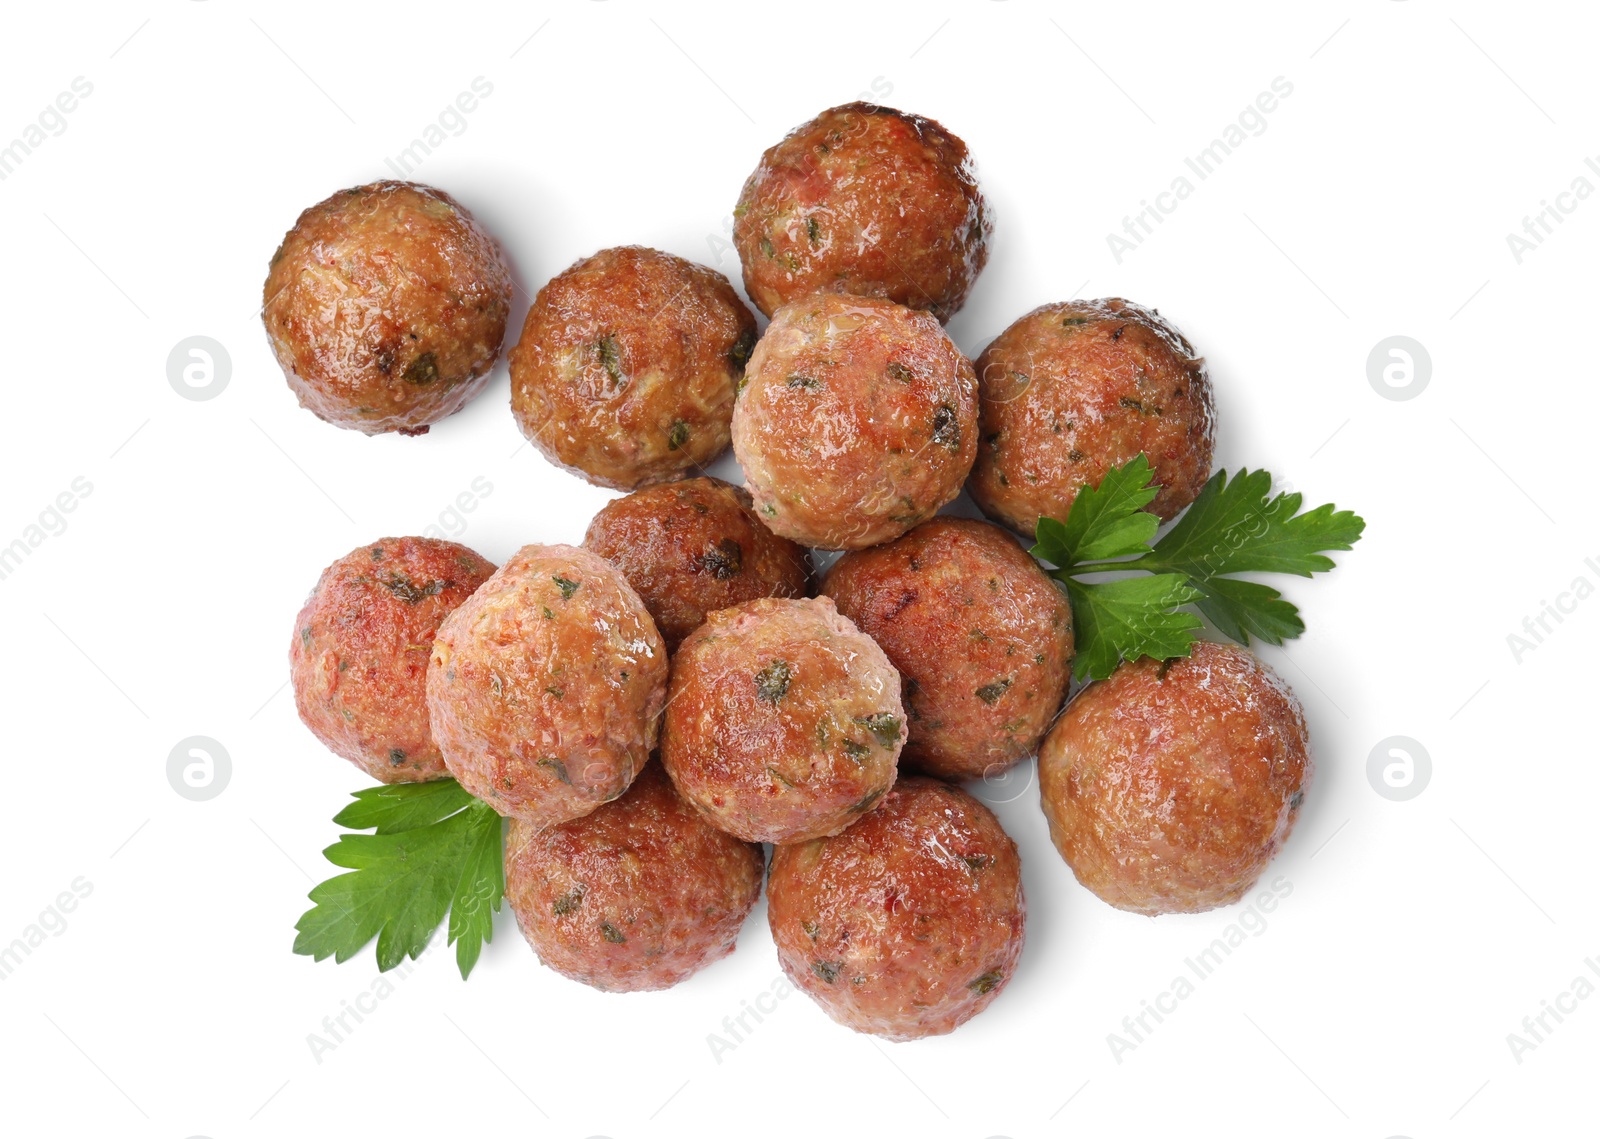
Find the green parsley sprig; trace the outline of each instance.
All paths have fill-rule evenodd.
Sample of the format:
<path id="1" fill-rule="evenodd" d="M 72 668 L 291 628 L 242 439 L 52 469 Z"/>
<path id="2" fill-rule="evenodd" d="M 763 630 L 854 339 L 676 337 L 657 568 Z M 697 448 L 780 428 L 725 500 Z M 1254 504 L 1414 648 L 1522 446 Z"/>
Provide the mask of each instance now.
<path id="1" fill-rule="evenodd" d="M 1064 522 L 1044 517 L 1037 524 L 1032 555 L 1056 567 L 1051 574 L 1065 585 L 1075 618 L 1074 679 L 1104 679 L 1123 659 L 1187 657 L 1203 622 L 1186 606 L 1193 606 L 1226 637 L 1248 646 L 1252 635 L 1275 646 L 1301 634 L 1305 627 L 1296 607 L 1270 586 L 1232 576 L 1239 573 L 1276 572 L 1308 576 L 1334 568 L 1326 551 L 1349 550 L 1364 530 L 1365 520 L 1327 504 L 1301 513 L 1302 496 L 1296 492 L 1271 496 L 1272 478 L 1265 470 L 1216 473 L 1170 529 L 1154 542 L 1161 520 L 1144 509 L 1157 495 L 1149 460 L 1142 454 L 1107 474 L 1098 486 L 1080 490 Z M 1140 571 L 1148 576 L 1086 582 L 1081 578 L 1113 571 Z"/>
<path id="2" fill-rule="evenodd" d="M 455 945 L 458 966 L 464 980 L 478 961 L 483 944 L 491 940 L 493 914 L 499 910 L 504 891 L 502 818 L 450 779 L 431 782 L 385 785 L 354 792 L 354 800 L 332 820 L 354 830 L 374 830 L 373 834 L 344 834 L 323 853 L 333 865 L 351 870 L 318 884 L 308 895 L 315 905 L 298 920 L 294 952 L 321 960 L 331 955 L 342 964 L 376 936 L 379 970 L 388 971 L 408 957 L 417 958 L 449 912 L 448 943 Z"/>

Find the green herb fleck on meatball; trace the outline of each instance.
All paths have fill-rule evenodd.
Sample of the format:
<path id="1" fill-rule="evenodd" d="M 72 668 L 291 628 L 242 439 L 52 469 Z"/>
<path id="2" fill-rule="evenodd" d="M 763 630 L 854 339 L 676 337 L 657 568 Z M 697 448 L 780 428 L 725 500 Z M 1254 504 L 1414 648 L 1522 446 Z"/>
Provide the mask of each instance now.
<path id="1" fill-rule="evenodd" d="M 831 984 L 835 983 L 842 969 L 843 962 L 834 962 L 814 961 L 811 966 L 814 973 L 826 983 Z"/>
<path id="2" fill-rule="evenodd" d="M 747 363 L 756 342 L 756 334 L 754 328 L 746 328 L 741 332 L 728 353 L 729 362 L 733 367 L 742 371 Z"/>
<path id="3" fill-rule="evenodd" d="M 680 419 L 673 422 L 668 434 L 668 450 L 678 450 L 688 441 L 690 434 L 690 428 L 687 422 Z"/>
<path id="4" fill-rule="evenodd" d="M 620 359 L 620 346 L 614 336 L 607 334 L 599 339 L 595 344 L 596 353 L 612 384 L 620 383 L 622 378 Z"/>
<path id="5" fill-rule="evenodd" d="M 941 404 L 933 416 L 931 437 L 933 442 L 942 444 L 954 451 L 960 449 L 960 429 L 958 417 L 954 408 L 947 404 Z"/>
<path id="6" fill-rule="evenodd" d="M 725 538 L 718 541 L 715 546 L 705 552 L 700 559 L 702 567 L 720 581 L 729 580 L 738 576 L 742 568 L 742 548 L 735 539 Z"/>
<path id="7" fill-rule="evenodd" d="M 406 604 L 416 605 L 426 598 L 437 595 L 446 583 L 434 579 L 420 587 L 403 575 L 396 573 L 381 582 L 393 595 Z"/>
<path id="8" fill-rule="evenodd" d="M 986 994 L 994 990 L 1004 978 L 1001 970 L 992 970 L 983 974 L 968 984 L 968 989 L 980 995 Z"/>
<path id="9" fill-rule="evenodd" d="M 786 661 L 774 660 L 756 674 L 755 681 L 758 699 L 775 704 L 783 698 L 787 692 L 791 677 L 791 667 Z"/>
<path id="10" fill-rule="evenodd" d="M 993 705 L 1013 683 L 1012 679 L 1008 677 L 987 684 L 977 689 L 975 693 L 985 704 Z"/>
<path id="11" fill-rule="evenodd" d="M 562 760 L 544 758 L 537 761 L 537 765 L 550 771 L 561 783 L 570 785 L 571 781 L 566 766 Z"/>
<path id="12" fill-rule="evenodd" d="M 580 908 L 586 889 L 582 884 L 567 893 L 555 899 L 552 905 L 553 914 L 557 916 L 563 916 L 573 913 Z"/>
<path id="13" fill-rule="evenodd" d="M 899 717 L 889 713 L 876 713 L 871 715 L 854 717 L 854 722 L 867 728 L 883 748 L 892 748 L 898 741 L 901 723 Z"/>
<path id="14" fill-rule="evenodd" d="M 552 579 L 558 586 L 561 592 L 563 600 L 570 600 L 579 587 L 581 582 L 566 578 L 559 575 L 552 575 Z"/>
<path id="15" fill-rule="evenodd" d="M 623 944 L 627 940 L 624 934 L 609 922 L 601 922 L 600 927 L 601 934 L 607 942 L 615 944 Z"/>
<path id="16" fill-rule="evenodd" d="M 433 352 L 427 352 L 416 357 L 406 369 L 403 374 L 404 380 L 415 385 L 424 386 L 433 382 L 438 379 L 439 375 L 436 358 Z"/>

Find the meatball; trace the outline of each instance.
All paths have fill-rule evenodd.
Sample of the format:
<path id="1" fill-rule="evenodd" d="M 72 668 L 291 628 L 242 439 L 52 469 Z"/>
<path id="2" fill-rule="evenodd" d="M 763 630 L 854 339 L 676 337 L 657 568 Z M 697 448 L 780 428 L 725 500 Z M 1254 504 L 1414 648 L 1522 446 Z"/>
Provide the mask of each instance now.
<path id="1" fill-rule="evenodd" d="M 852 1029 L 901 1041 L 948 1033 L 986 1008 L 1011 978 L 1023 945 L 1025 912 L 1018 849 L 989 809 L 959 788 L 930 778 L 908 777 L 900 781 L 877 808 L 840 835 L 775 849 L 768 882 L 770 927 L 784 972 L 836 1021 Z"/>
<path id="2" fill-rule="evenodd" d="M 624 489 L 676 479 L 713 461 L 727 448 L 733 401 L 756 337 L 755 319 L 723 276 L 706 267 L 651 249 L 634 246 L 603 250 L 577 263 L 545 285 L 528 311 L 520 340 L 510 355 L 513 412 L 523 433 L 550 461 L 601 486 Z"/>
<path id="3" fill-rule="evenodd" d="M 1201 912 L 1236 902 L 1249 891 L 1292 831 L 1313 769 L 1301 705 L 1282 681 L 1243 648 L 1201 642 L 1187 659 L 1123 663 L 1107 679 L 1087 685 L 1069 704 L 1040 749 L 1039 768 L 1042 802 L 1054 843 L 1081 883 L 1114 907 L 1146 915 Z"/>
<path id="4" fill-rule="evenodd" d="M 1067 692 L 1073 648 L 1071 611 L 1065 594 L 1007 532 L 986 522 L 937 516 L 890 544 L 844 555 L 832 566 L 821 587 L 843 613 L 881 646 L 901 675 L 909 734 L 901 762 L 950 780 L 998 774 L 1035 750 Z"/>
<path id="5" fill-rule="evenodd" d="M 464 207 L 443 191 L 412 183 L 385 181 L 342 191 L 303 212 L 274 255 L 264 289 L 263 319 L 275 355 L 301 405 L 329 423 L 373 435 L 390 431 L 414 436 L 459 410 L 482 389 L 499 354 L 510 307 L 513 279 L 501 248 Z"/>
<path id="6" fill-rule="evenodd" d="M 735 210 L 733 238 L 742 263 L 746 292 L 769 317 L 782 305 L 810 293 L 827 292 L 883 297 L 948 320 L 961 306 L 986 261 L 993 222 L 965 144 L 938 123 L 922 117 L 860 102 L 831 109 L 797 128 L 766 152 L 744 186 Z"/>
<path id="7" fill-rule="evenodd" d="M 879 647 L 838 612 L 826 597 L 807 600 L 760 599 L 715 612 L 683 642 L 675 656 L 661 742 L 661 760 L 680 792 L 722 829 L 749 842 L 789 843 L 838 833 L 872 807 L 894 782 L 897 758 L 906 736 L 898 675 Z"/>
<path id="8" fill-rule="evenodd" d="M 743 921 L 759 896 L 764 865 L 763 850 L 712 827 L 678 794 L 658 764 L 650 763 L 622 797 L 579 819 L 544 828 L 523 820 L 511 821 L 505 855 L 506 895 L 526 939 L 546 965 L 569 978 L 606 991 L 642 991 L 668 988 L 731 952 Z"/>
<path id="9" fill-rule="evenodd" d="M 733 418 L 733 443 L 761 519 L 776 533 L 806 545 L 831 549 L 856 549 L 892 540 L 957 496 L 976 455 L 977 385 L 972 366 L 931 316 L 884 300 L 818 293 L 780 308 L 753 354 Z"/>
<path id="10" fill-rule="evenodd" d="M 990 344 L 977 361 L 981 399 L 981 441 L 968 490 L 985 514 L 1031 536 L 1041 516 L 1064 520 L 1081 486 L 1097 486 L 1107 471 L 1145 453 L 1161 489 L 1148 509 L 1167 521 L 1196 498 L 1210 474 L 1214 429 L 1211 388 L 1205 365 L 1178 330 L 1153 310 L 1116 298 L 1046 305 L 1019 319 Z"/>
<path id="11" fill-rule="evenodd" d="M 804 597 L 810 579 L 807 551 L 767 530 L 755 516 L 748 493 L 716 478 L 701 477 L 644 489 L 610 502 L 592 520 L 583 544 L 618 567 L 646 604 L 670 652 L 712 612 L 761 597 Z"/>
<path id="12" fill-rule="evenodd" d="M 579 817 L 623 793 L 646 762 L 655 743 L 666 686 L 666 650 L 644 605 L 619 571 L 592 552 L 575 547 L 530 545 L 520 550 L 440 626 L 428 668 L 427 701 L 435 737 L 451 774 L 470 792 L 504 814 L 543 826 Z"/>
<path id="13" fill-rule="evenodd" d="M 427 664 L 440 623 L 496 571 L 494 565 L 463 545 L 428 537 L 384 538 L 353 551 L 327 567 L 297 617 L 290 652 L 291 682 L 300 719 L 323 744 L 383 783 L 428 781 L 449 776 L 431 732 L 425 696 Z"/>

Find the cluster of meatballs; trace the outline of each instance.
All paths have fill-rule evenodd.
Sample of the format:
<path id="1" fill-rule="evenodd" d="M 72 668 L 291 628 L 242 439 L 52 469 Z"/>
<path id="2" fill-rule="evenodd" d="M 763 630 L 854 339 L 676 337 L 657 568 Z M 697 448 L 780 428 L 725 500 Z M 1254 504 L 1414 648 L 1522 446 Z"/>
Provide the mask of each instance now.
<path id="1" fill-rule="evenodd" d="M 324 744 L 384 783 L 450 777 L 508 819 L 506 892 L 521 929 L 545 965 L 608 992 L 667 988 L 729 952 L 766 879 L 770 928 L 786 975 L 840 1024 L 900 1041 L 950 1031 L 988 1006 L 1009 982 L 1022 952 L 1025 910 L 1017 845 L 959 781 L 992 778 L 1035 753 L 1052 840 L 1081 882 L 1111 905 L 1140 914 L 1197 912 L 1241 899 L 1291 833 L 1312 771 L 1305 722 L 1293 694 L 1245 649 L 1200 643 L 1186 660 L 1128 662 L 1067 700 L 1074 640 L 1067 596 L 1017 541 L 1045 517 L 1064 519 L 1078 491 L 1143 452 L 1162 490 L 1150 509 L 1169 519 L 1195 499 L 1211 470 L 1214 418 L 1206 364 L 1158 312 L 1121 299 L 1050 303 L 1020 318 L 971 361 L 943 330 L 983 269 L 994 223 L 964 144 L 936 122 L 884 108 L 851 103 L 803 124 L 763 155 L 733 211 L 745 293 L 770 321 L 764 331 L 731 284 L 714 270 L 641 246 L 606 249 L 577 263 L 540 289 L 510 356 L 512 409 L 520 429 L 552 463 L 624 492 L 595 516 L 581 546 L 527 545 L 498 568 L 460 544 L 424 538 L 381 539 L 328 566 L 297 620 L 290 660 L 299 715 Z M 429 187 L 389 182 L 347 190 L 305 212 L 272 261 L 263 313 L 273 348 L 302 404 L 327 421 L 362 432 L 421 433 L 476 394 L 501 350 L 512 288 L 504 253 L 457 201 Z M 742 489 L 702 473 L 731 444 L 747 480 Z M 964 488 L 991 522 L 939 514 Z M 808 549 L 844 552 L 819 576 Z"/>

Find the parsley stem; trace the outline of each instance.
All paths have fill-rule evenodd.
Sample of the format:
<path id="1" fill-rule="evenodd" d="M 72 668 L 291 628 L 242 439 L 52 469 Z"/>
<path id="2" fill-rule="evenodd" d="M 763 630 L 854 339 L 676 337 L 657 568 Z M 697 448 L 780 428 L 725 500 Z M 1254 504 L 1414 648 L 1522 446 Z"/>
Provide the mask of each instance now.
<path id="1" fill-rule="evenodd" d="M 1084 574 L 1123 570 L 1149 571 L 1150 567 L 1144 563 L 1146 559 L 1142 557 L 1128 560 L 1094 562 L 1077 564 L 1068 568 L 1058 570 L 1057 575 L 1065 577 L 1074 577 Z"/>

